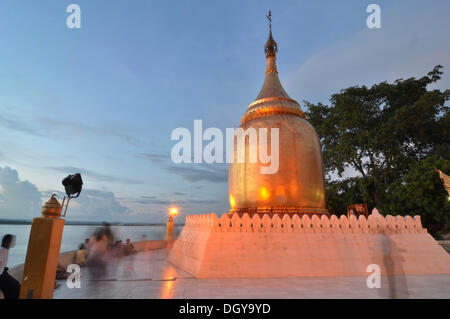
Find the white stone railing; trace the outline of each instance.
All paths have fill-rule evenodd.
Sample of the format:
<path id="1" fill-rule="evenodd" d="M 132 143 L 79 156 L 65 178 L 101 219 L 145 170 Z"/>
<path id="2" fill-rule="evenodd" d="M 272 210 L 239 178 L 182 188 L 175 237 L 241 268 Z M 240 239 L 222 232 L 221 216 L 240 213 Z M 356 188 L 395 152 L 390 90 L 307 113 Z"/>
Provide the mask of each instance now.
<path id="1" fill-rule="evenodd" d="M 296 214 L 292 217 L 285 215 L 281 218 L 276 213 L 272 216 L 268 214 L 264 214 L 262 218 L 256 214 L 251 217 L 247 214 L 243 214 L 242 218 L 235 214 L 230 218 L 227 214 L 223 214 L 219 219 L 216 214 L 212 214 L 196 215 L 190 215 L 186 217 L 186 227 L 192 229 L 196 229 L 204 231 L 225 232 L 290 232 L 313 233 L 350 233 L 383 234 L 410 233 L 426 233 L 427 231 L 422 225 L 420 216 L 410 217 L 412 216 L 391 216 L 371 215 L 367 218 L 363 216 L 356 217 L 351 215 L 349 219 L 344 215 L 339 218 L 334 214 L 329 218 L 326 216 L 319 217 L 315 215 L 312 218 L 307 215 L 300 216 Z"/>

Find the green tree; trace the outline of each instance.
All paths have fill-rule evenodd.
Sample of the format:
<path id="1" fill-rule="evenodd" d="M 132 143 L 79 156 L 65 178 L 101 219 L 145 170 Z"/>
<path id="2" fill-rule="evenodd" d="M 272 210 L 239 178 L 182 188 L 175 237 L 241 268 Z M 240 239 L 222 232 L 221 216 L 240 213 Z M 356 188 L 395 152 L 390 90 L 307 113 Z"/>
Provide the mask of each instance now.
<path id="1" fill-rule="evenodd" d="M 387 193 L 388 200 L 382 205 L 382 210 L 389 212 L 394 212 L 401 215 L 421 215 L 423 224 L 427 227 L 430 233 L 438 236 L 450 232 L 450 203 L 448 194 L 444 187 L 439 175 L 435 170 L 437 168 L 450 173 L 450 160 L 431 156 L 430 156 L 419 162 L 412 163 L 408 173 L 398 180 L 389 186 Z"/>
<path id="2" fill-rule="evenodd" d="M 428 75 L 421 78 L 400 79 L 391 84 L 384 82 L 368 87 L 364 86 L 347 88 L 331 96 L 330 105 L 305 103 L 308 109 L 307 115 L 309 121 L 316 129 L 321 138 L 326 173 L 337 172 L 340 178 L 346 168 L 351 167 L 360 174 L 355 178 L 345 178 L 339 181 L 328 181 L 327 189 L 328 203 L 332 213 L 336 209 L 341 212 L 345 206 L 360 200 L 368 203 L 369 207 L 377 207 L 383 214 L 407 213 L 426 214 L 426 212 L 408 211 L 393 203 L 400 202 L 402 188 L 393 186 L 412 182 L 414 172 L 420 171 L 419 166 L 423 169 L 432 161 L 422 162 L 431 157 L 433 163 L 445 164 L 439 160 L 447 160 L 450 153 L 450 112 L 446 103 L 450 98 L 450 91 L 428 90 L 429 86 L 441 79 L 442 66 L 436 66 Z M 428 191 L 423 194 L 428 199 L 422 198 L 424 203 L 436 201 L 435 214 L 444 216 L 446 204 L 438 199 L 436 192 Z M 438 221 L 442 228 L 446 227 L 442 219 L 427 218 L 426 222 L 433 223 Z M 434 170 L 429 174 L 425 174 L 423 178 L 435 179 Z M 415 210 L 423 209 L 424 205 L 407 206 Z M 413 196 L 412 192 L 407 192 L 408 196 Z M 445 218 L 450 218 L 448 211 Z M 417 199 L 409 198 L 410 202 Z"/>

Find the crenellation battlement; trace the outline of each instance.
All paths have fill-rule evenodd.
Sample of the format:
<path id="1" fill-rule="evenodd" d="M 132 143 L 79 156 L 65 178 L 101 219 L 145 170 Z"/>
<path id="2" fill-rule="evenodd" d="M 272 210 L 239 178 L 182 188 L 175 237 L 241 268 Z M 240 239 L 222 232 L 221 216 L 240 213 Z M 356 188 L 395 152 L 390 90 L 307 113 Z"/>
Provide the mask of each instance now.
<path id="1" fill-rule="evenodd" d="M 240 218 L 236 213 L 231 216 L 225 213 L 219 218 L 214 212 L 209 214 L 195 215 L 190 215 L 186 217 L 186 228 L 208 231 L 219 232 L 291 232 L 314 233 L 353 233 L 376 234 L 417 233 L 426 233 L 427 231 L 422 226 L 421 220 L 420 216 L 395 216 L 389 215 L 385 217 L 380 215 L 371 215 L 367 218 L 363 216 L 356 217 L 351 215 L 349 219 L 345 215 L 338 217 L 334 214 L 329 218 L 324 215 L 319 218 L 317 215 L 310 217 L 307 215 L 284 215 L 280 218 L 279 214 L 264 214 L 262 218 L 256 214 L 251 217 L 246 213 Z"/>

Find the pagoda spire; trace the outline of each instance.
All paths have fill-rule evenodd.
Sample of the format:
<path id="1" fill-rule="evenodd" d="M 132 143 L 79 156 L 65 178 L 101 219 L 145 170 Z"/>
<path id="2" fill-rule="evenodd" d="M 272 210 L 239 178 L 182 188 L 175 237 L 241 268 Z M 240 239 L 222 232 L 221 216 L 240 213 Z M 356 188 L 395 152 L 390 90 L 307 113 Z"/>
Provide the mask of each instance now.
<path id="1" fill-rule="evenodd" d="M 266 16 L 269 22 L 269 35 L 268 39 L 265 44 L 264 48 L 266 57 L 266 63 L 265 80 L 262 88 L 256 99 L 257 100 L 264 98 L 273 97 L 281 97 L 290 98 L 283 88 L 278 77 L 278 73 L 276 63 L 276 54 L 278 50 L 277 44 L 272 35 L 271 25 L 272 19 L 271 12 L 269 9 L 269 13 Z"/>
<path id="2" fill-rule="evenodd" d="M 287 94 L 282 85 L 279 78 L 276 63 L 276 56 L 278 49 L 276 41 L 273 38 L 271 26 L 272 18 L 270 10 L 266 16 L 269 22 L 269 37 L 264 47 L 266 58 L 266 67 L 264 83 L 259 93 L 256 98 L 247 108 L 247 110 L 242 119 L 241 123 L 266 115 L 281 114 L 290 114 L 298 116 L 304 119 L 306 118 L 300 107 L 299 103 L 294 100 Z"/>
<path id="3" fill-rule="evenodd" d="M 266 16 L 269 22 L 269 36 L 267 41 L 265 45 L 265 50 L 266 58 L 269 59 L 269 57 L 276 57 L 277 49 L 277 44 L 272 35 L 271 24 L 272 21 L 271 16 L 271 12 L 269 9 L 269 14 L 267 15 Z"/>

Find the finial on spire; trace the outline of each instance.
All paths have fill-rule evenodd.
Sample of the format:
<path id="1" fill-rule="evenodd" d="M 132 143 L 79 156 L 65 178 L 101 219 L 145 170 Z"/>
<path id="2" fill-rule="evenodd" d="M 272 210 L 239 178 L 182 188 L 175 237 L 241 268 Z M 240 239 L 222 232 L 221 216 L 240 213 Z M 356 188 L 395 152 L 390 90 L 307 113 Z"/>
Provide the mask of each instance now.
<path id="1" fill-rule="evenodd" d="M 265 45 L 265 48 L 266 58 L 271 57 L 276 55 L 277 49 L 277 43 L 273 39 L 271 31 L 271 24 L 272 20 L 271 15 L 271 10 L 268 11 L 270 12 L 266 16 L 269 22 L 269 37 Z"/>
<path id="2" fill-rule="evenodd" d="M 267 18 L 269 22 L 269 27 L 271 31 L 271 21 L 272 23 L 271 15 L 271 11 L 270 9 L 268 15 L 266 15 Z"/>

